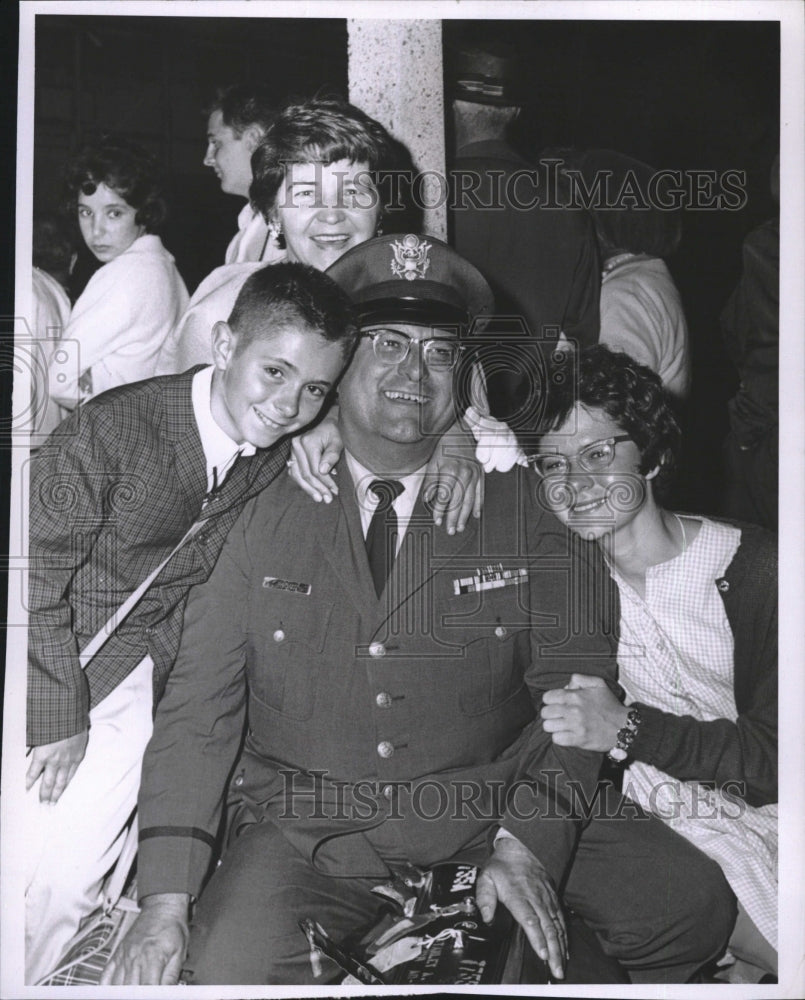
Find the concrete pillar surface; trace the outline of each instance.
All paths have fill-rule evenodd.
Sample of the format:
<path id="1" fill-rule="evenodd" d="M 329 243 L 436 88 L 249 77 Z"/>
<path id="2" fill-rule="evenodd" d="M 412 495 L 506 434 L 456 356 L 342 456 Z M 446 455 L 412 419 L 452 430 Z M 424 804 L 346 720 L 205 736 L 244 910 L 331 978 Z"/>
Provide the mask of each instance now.
<path id="1" fill-rule="evenodd" d="M 441 20 L 392 20 L 348 19 L 349 100 L 378 121 L 410 149 L 416 167 L 423 175 L 414 188 L 424 207 L 424 225 L 427 233 L 445 241 L 447 232 L 446 207 L 444 115 Z"/>

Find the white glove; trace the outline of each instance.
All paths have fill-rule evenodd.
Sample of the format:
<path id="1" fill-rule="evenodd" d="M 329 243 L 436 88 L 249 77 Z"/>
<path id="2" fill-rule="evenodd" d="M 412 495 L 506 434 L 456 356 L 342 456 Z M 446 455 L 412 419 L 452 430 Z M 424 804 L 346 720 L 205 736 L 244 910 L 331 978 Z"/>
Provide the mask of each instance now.
<path id="1" fill-rule="evenodd" d="M 525 465 L 525 458 L 512 431 L 506 423 L 499 421 L 493 417 L 481 414 L 471 405 L 466 411 L 465 419 L 477 442 L 476 458 L 487 473 L 495 471 L 507 472 L 516 464 Z"/>

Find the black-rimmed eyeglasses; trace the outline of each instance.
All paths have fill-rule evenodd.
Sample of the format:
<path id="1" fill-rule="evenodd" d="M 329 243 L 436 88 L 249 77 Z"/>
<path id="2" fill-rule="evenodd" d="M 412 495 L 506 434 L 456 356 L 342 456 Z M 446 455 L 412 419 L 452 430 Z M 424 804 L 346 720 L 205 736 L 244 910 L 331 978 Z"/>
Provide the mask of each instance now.
<path id="1" fill-rule="evenodd" d="M 360 336 L 371 339 L 375 356 L 381 363 L 391 366 L 402 363 L 408 356 L 412 343 L 420 344 L 423 361 L 431 370 L 444 371 L 454 368 L 463 349 L 463 345 L 453 338 L 433 337 L 421 339 L 411 337 L 401 332 L 390 329 L 382 329 L 364 333 Z"/>

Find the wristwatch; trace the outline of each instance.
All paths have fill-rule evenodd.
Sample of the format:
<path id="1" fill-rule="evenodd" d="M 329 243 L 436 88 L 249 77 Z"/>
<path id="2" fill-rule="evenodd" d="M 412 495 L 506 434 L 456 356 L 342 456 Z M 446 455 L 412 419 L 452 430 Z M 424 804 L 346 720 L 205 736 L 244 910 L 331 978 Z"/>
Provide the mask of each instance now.
<path id="1" fill-rule="evenodd" d="M 620 765 L 625 762 L 642 720 L 639 711 L 636 707 L 631 707 L 628 713 L 626 723 L 617 733 L 616 744 L 606 755 L 609 762 Z"/>

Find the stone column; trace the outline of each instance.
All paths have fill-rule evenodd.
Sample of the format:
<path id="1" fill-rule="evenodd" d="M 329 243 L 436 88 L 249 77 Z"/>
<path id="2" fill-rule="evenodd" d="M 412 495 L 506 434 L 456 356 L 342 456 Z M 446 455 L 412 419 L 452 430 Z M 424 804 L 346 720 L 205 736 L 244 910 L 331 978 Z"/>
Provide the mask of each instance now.
<path id="1" fill-rule="evenodd" d="M 446 199 L 444 117 L 441 20 L 392 20 L 348 19 L 349 100 L 378 121 L 410 149 L 416 167 L 422 175 L 413 190 L 424 207 L 424 223 L 427 234 L 446 240 Z"/>

